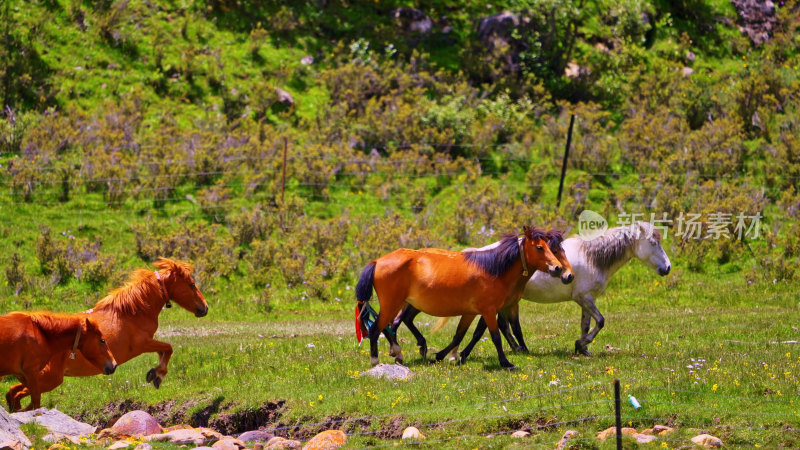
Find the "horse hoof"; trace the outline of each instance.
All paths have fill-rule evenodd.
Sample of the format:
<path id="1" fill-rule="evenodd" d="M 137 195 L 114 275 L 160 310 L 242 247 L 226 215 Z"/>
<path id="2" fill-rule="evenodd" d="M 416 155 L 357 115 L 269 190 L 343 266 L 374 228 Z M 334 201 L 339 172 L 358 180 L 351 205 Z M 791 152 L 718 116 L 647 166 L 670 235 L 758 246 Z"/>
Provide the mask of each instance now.
<path id="1" fill-rule="evenodd" d="M 518 369 L 518 367 L 512 364 L 511 364 L 507 366 L 503 366 L 505 370 L 513 371 Z"/>
<path id="2" fill-rule="evenodd" d="M 395 357 L 395 363 L 398 364 L 403 365 L 403 364 L 404 361 L 402 357 Z"/>
<path id="3" fill-rule="evenodd" d="M 156 373 L 155 369 L 151 369 L 147 372 L 146 376 L 146 380 L 148 383 L 152 383 L 155 379 L 156 377 Z"/>
<path id="4" fill-rule="evenodd" d="M 427 356 L 427 347 L 425 346 L 420 346 L 419 349 L 419 353 L 420 355 L 424 360 Z"/>
<path id="5" fill-rule="evenodd" d="M 157 377 L 153 380 L 153 384 L 156 389 L 159 389 L 162 382 L 162 378 L 161 377 Z"/>

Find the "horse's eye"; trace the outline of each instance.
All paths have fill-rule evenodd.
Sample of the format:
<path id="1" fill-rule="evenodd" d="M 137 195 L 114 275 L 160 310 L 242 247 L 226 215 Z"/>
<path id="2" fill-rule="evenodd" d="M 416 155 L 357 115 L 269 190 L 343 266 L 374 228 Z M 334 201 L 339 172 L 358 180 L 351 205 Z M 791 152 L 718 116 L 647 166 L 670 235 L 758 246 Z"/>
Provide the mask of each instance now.
<path id="1" fill-rule="evenodd" d="M 651 244 L 652 246 L 656 246 L 657 244 L 655 241 L 651 241 Z"/>
<path id="2" fill-rule="evenodd" d="M 106 344 L 106 340 L 104 339 L 100 339 L 100 344 L 106 345 L 104 344 Z"/>
<path id="3" fill-rule="evenodd" d="M 543 246 L 539 245 L 537 247 L 538 250 L 543 250 Z"/>

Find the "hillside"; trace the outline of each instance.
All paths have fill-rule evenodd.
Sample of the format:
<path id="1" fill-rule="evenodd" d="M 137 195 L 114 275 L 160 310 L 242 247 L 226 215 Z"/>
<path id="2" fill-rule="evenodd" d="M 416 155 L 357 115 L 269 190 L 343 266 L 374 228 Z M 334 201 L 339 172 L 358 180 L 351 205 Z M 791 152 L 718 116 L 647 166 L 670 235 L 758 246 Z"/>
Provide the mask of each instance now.
<path id="1" fill-rule="evenodd" d="M 3 2 L 2 97 L 6 106 L 0 134 L 2 174 L 0 241 L 5 277 L 2 310 L 56 307 L 79 311 L 124 279 L 129 270 L 163 255 L 190 260 L 198 267 L 200 284 L 225 319 L 301 309 L 339 311 L 364 262 L 397 247 L 482 245 L 529 222 L 576 231 L 576 217 L 586 207 L 602 214 L 611 222 L 654 215 L 671 228 L 665 245 L 681 273 L 739 273 L 747 282 L 798 281 L 798 154 L 798 3 L 785 1 L 772 13 L 751 18 L 750 2 L 706 1 L 595 1 L 423 2 L 413 9 L 408 2 L 76 1 Z M 554 206 L 569 115 L 577 116 L 562 206 Z M 689 214 L 697 214 L 702 227 L 695 235 L 680 227 Z"/>

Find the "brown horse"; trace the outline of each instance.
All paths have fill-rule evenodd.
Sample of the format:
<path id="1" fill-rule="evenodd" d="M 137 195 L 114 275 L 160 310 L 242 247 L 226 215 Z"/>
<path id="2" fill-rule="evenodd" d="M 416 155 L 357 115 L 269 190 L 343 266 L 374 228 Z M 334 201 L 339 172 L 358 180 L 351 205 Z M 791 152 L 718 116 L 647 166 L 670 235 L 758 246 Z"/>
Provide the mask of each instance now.
<path id="1" fill-rule="evenodd" d="M 158 316 L 165 306 L 171 308 L 171 300 L 202 318 L 208 313 L 208 306 L 203 295 L 195 284 L 191 274 L 193 268 L 189 263 L 163 258 L 153 264 L 160 270 L 137 269 L 133 272 L 127 284 L 113 291 L 89 310 L 78 314 L 79 317 L 88 317 L 98 324 L 118 362 L 121 364 L 143 353 L 156 352 L 159 356 L 159 364 L 147 372 L 146 380 L 158 388 L 168 372 L 167 366 L 173 351 L 170 344 L 153 339 L 158 327 Z M 98 370 L 84 358 L 79 357 L 74 360 L 69 360 L 66 365 L 65 376 L 89 376 L 99 374 Z M 7 397 L 18 408 L 23 398 L 29 394 L 22 384 L 11 387 Z M 57 386 L 49 385 L 43 387 L 43 392 L 48 392 Z"/>
<path id="2" fill-rule="evenodd" d="M 26 410 L 40 408 L 42 394 L 63 383 L 64 369 L 67 358 L 74 358 L 79 355 L 90 364 L 97 373 L 111 374 L 115 371 L 117 364 L 100 330 L 94 321 L 69 315 L 60 315 L 42 312 L 27 313 L 17 312 L 0 317 L 0 347 L 3 351 L 0 361 L 0 377 L 13 374 L 31 394 L 31 402 Z M 49 363 L 53 369 L 45 373 L 41 370 Z M 15 407 L 7 396 L 11 410 L 20 410 L 19 406 Z M 51 387 L 43 391 L 44 386 Z"/>
<path id="3" fill-rule="evenodd" d="M 378 364 L 377 339 L 382 332 L 406 303 L 428 314 L 441 317 L 463 316 L 458 328 L 462 338 L 473 319 L 479 315 L 487 322 L 502 367 L 515 368 L 504 355 L 496 320 L 497 312 L 509 304 L 518 301 L 526 283 L 535 270 L 546 271 L 556 275 L 562 273 L 560 264 L 548 247 L 544 231 L 524 226 L 524 236 L 507 235 L 496 248 L 485 251 L 466 252 L 397 250 L 371 262 L 364 268 L 356 287 L 357 301 L 363 306 L 357 314 L 357 334 L 360 326 L 361 311 L 372 309 L 366 302 L 372 297 L 373 285 L 380 303 L 380 311 L 369 329 L 371 364 Z M 400 348 L 392 332 L 385 334 L 391 345 L 391 354 L 402 361 Z M 443 359 L 450 350 L 446 349 L 437 354 L 437 360 Z"/>
<path id="4" fill-rule="evenodd" d="M 548 230 L 545 235 L 549 248 L 561 265 L 560 279 L 563 284 L 570 284 L 574 278 L 572 267 L 562 246 L 564 238 L 562 230 Z M 427 343 L 425 338 L 414 323 L 414 318 L 421 312 L 409 304 L 401 312 L 395 319 L 391 327 L 395 334 L 401 323 L 406 325 L 417 340 L 420 355 L 425 358 L 427 354 Z M 512 318 L 518 316 L 518 303 L 513 303 L 507 311 L 498 312 L 498 322 L 500 331 L 510 343 L 517 344 L 511 335 L 506 317 Z M 500 242 L 477 249 L 473 248 L 462 250 L 466 252 L 487 250 L 497 246 Z M 434 328 L 434 332 L 443 326 L 449 318 L 441 319 Z M 509 320 L 515 333 L 519 327 L 519 321 Z M 512 345 L 513 351 L 523 351 L 522 347 L 518 345 Z M 423 249 L 423 251 L 444 252 L 451 252 L 438 249 Z M 478 326 L 485 328 L 485 322 L 481 319 Z M 452 350 L 457 353 L 457 347 Z"/>

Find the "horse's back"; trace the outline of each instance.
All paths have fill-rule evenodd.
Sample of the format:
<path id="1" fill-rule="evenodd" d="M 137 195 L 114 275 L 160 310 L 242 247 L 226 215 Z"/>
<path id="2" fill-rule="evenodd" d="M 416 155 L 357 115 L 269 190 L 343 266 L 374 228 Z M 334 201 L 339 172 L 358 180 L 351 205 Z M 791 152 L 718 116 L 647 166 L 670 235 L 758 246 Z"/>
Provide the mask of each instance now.
<path id="1" fill-rule="evenodd" d="M 0 360 L 0 376 L 14 374 L 18 374 L 20 369 L 25 355 L 31 355 L 31 352 L 37 352 L 38 350 L 40 336 L 36 332 L 35 327 L 29 315 L 24 313 L 12 313 L 4 316 L 0 316 L 0 348 L 3 356 Z"/>

